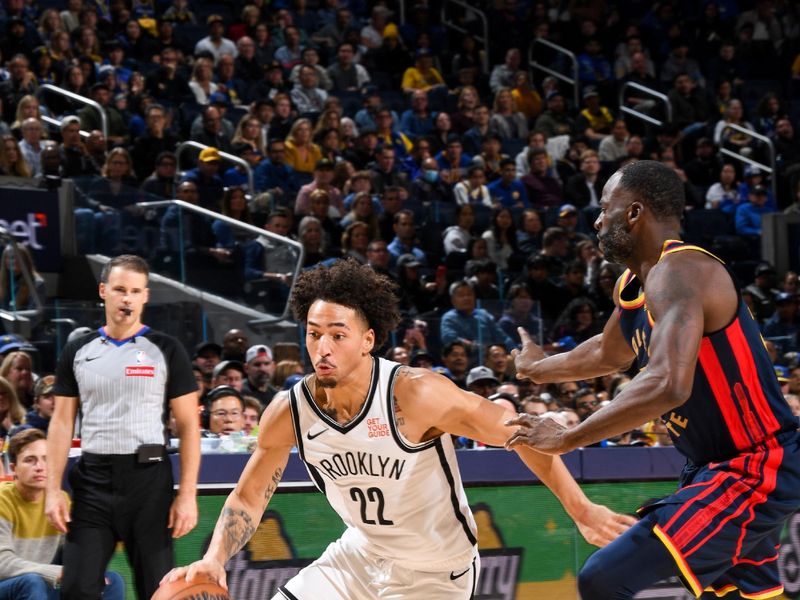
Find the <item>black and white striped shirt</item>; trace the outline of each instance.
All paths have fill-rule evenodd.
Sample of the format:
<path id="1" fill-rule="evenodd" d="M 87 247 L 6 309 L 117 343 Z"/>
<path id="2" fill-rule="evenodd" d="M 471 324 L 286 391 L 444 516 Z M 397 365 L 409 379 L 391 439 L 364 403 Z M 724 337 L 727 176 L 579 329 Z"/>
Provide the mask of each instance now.
<path id="1" fill-rule="evenodd" d="M 60 357 L 56 375 L 55 395 L 79 398 L 82 415 L 81 446 L 83 451 L 99 454 L 133 454 L 141 444 L 164 444 L 170 400 L 197 390 L 188 355 L 183 347 L 173 337 L 152 330 L 145 326 L 132 337 L 122 340 L 112 339 L 102 328 L 68 344 Z"/>

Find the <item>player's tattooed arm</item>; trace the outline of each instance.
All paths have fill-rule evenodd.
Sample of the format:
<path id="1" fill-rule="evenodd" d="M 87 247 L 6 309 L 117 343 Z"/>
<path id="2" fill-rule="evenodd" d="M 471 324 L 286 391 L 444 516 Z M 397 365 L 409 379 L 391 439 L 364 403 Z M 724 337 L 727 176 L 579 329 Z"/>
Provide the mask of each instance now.
<path id="1" fill-rule="evenodd" d="M 256 528 L 251 517 L 246 510 L 226 507 L 222 510 L 216 526 L 216 535 L 221 539 L 226 560 L 232 557 L 244 546 L 254 533 Z"/>
<path id="2" fill-rule="evenodd" d="M 265 491 L 264 498 L 263 507 L 265 510 L 267 506 L 272 497 L 277 490 L 280 481 L 282 477 L 283 471 L 279 466 L 271 476 L 271 480 L 267 487 Z"/>

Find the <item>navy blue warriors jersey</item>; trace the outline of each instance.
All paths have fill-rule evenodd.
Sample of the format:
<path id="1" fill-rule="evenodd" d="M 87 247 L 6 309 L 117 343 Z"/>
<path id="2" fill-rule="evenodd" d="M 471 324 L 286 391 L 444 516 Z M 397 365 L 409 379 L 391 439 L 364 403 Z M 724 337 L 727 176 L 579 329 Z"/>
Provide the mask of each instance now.
<path id="1" fill-rule="evenodd" d="M 737 288 L 738 310 L 731 322 L 721 330 L 704 335 L 701 342 L 691 394 L 685 403 L 662 417 L 676 448 L 697 465 L 729 459 L 768 440 L 778 433 L 797 429 L 798 424 L 782 394 L 757 323 L 752 317 Z M 619 313 L 621 329 L 636 355 L 639 368 L 645 369 L 649 361 L 648 348 L 653 328 L 658 326 L 648 310 L 645 294 L 637 277 L 628 270 L 623 275 L 619 293 Z M 671 253 L 683 251 L 698 251 L 718 259 L 704 249 L 676 240 L 667 240 L 662 250 L 661 258 Z"/>

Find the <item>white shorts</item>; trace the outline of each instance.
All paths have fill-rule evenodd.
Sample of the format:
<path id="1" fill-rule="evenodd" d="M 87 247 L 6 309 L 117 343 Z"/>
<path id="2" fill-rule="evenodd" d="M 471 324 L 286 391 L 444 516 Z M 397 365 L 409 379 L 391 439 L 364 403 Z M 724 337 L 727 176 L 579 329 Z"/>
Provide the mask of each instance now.
<path id="1" fill-rule="evenodd" d="M 282 587 L 272 600 L 373 600 L 467 600 L 473 598 L 480 569 L 480 558 L 477 553 L 471 562 L 458 569 L 442 572 L 423 572 L 406 568 L 389 559 L 368 554 L 345 544 L 340 539 L 329 545 L 321 557 L 303 569 Z"/>

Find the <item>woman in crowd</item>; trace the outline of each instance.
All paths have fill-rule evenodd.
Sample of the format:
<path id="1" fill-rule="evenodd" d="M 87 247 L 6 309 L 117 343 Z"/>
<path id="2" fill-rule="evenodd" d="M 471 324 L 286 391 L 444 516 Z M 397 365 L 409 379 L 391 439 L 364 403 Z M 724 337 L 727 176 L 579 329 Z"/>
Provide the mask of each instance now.
<path id="1" fill-rule="evenodd" d="M 511 211 L 507 208 L 502 207 L 494 210 L 492 215 L 490 228 L 483 232 L 482 236 L 487 242 L 488 256 L 490 260 L 496 264 L 499 269 L 506 270 L 509 268 L 509 261 L 517 250 L 517 241 L 516 228 Z"/>
<path id="2" fill-rule="evenodd" d="M 454 186 L 454 196 L 457 204 L 461 205 L 468 204 L 482 204 L 488 207 L 492 206 L 492 201 L 491 196 L 485 184 L 486 180 L 486 172 L 481 166 L 473 165 L 467 169 L 467 176 Z"/>
<path id="3" fill-rule="evenodd" d="M 303 267 L 307 268 L 315 265 L 329 257 L 326 251 L 325 238 L 322 226 L 320 220 L 313 216 L 305 216 L 301 220 L 298 226 L 298 240 L 303 246 L 305 253 Z"/>
<path id="4" fill-rule="evenodd" d="M 443 232 L 443 243 L 445 255 L 458 254 L 466 261 L 466 254 L 469 243 L 473 237 L 472 230 L 475 220 L 475 213 L 472 204 L 462 204 L 457 207 L 456 212 L 456 224 L 449 227 Z"/>
<path id="5" fill-rule="evenodd" d="M 521 283 L 511 285 L 507 294 L 507 308 L 498 321 L 499 327 L 512 339 L 518 344 L 522 343 L 517 329 L 522 326 L 536 341 L 541 332 L 542 321 L 533 314 L 534 302 L 526 285 Z"/>
<path id="6" fill-rule="evenodd" d="M 193 94 L 196 103 L 202 106 L 208 104 L 210 96 L 218 90 L 218 86 L 213 80 L 213 64 L 211 60 L 205 57 L 201 57 L 195 60 L 189 87 Z"/>
<path id="7" fill-rule="evenodd" d="M 34 118 L 41 122 L 42 116 L 41 106 L 36 96 L 30 95 L 25 95 L 20 100 L 18 104 L 14 121 L 11 126 L 11 130 L 18 140 L 22 138 L 21 128 L 25 119 L 30 118 Z M 42 139 L 47 139 L 47 131 L 45 127 L 42 133 Z"/>
<path id="8" fill-rule="evenodd" d="M 342 258 L 352 258 L 362 264 L 367 264 L 366 252 L 370 241 L 369 228 L 367 224 L 359 221 L 354 221 L 347 226 L 342 234 L 341 241 Z"/>
<path id="9" fill-rule="evenodd" d="M 449 137 L 452 131 L 452 123 L 448 113 L 442 111 L 437 114 L 434 120 L 434 129 L 429 136 L 426 136 L 429 141 L 431 154 L 435 157 L 440 152 L 446 148 Z"/>
<path id="10" fill-rule="evenodd" d="M 727 213 L 731 213 L 735 211 L 737 206 L 745 199 L 741 197 L 739 184 L 735 167 L 731 164 L 724 164 L 720 170 L 719 181 L 711 185 L 706 194 L 706 198 L 705 209 L 719 209 Z"/>
<path id="11" fill-rule="evenodd" d="M 475 108 L 480 102 L 479 94 L 474 86 L 468 85 L 462 88 L 458 96 L 457 109 L 451 116 L 452 130 L 462 136 L 468 129 L 474 126 L 473 116 L 473 112 Z"/>
<path id="12" fill-rule="evenodd" d="M 293 375 L 303 375 L 304 371 L 301 363 L 294 360 L 287 359 L 277 362 L 275 370 L 272 379 L 273 386 L 280 390 L 283 386 L 287 378 Z"/>
<path id="13" fill-rule="evenodd" d="M 621 270 L 617 267 L 609 263 L 603 263 L 592 280 L 590 287 L 590 297 L 593 302 L 598 313 L 598 319 L 604 323 L 615 309 L 614 296 L 615 285 L 618 278 L 621 274 Z"/>
<path id="14" fill-rule="evenodd" d="M 502 140 L 519 139 L 528 139 L 528 130 L 527 121 L 525 115 L 517 110 L 510 88 L 501 88 L 497 93 L 494 100 L 492 115 L 490 119 L 489 127 L 491 132 L 500 136 Z"/>
<path id="15" fill-rule="evenodd" d="M 737 99 L 731 99 L 724 114 L 723 118 L 719 120 L 715 126 L 713 140 L 716 145 L 720 147 L 725 147 L 738 152 L 745 148 L 752 148 L 754 140 L 751 136 L 732 129 L 725 129 L 729 125 L 736 125 L 747 130 L 754 131 L 753 125 L 744 119 L 744 109 L 741 101 Z"/>
<path id="16" fill-rule="evenodd" d="M 138 197 L 138 181 L 133 170 L 132 160 L 127 150 L 121 147 L 116 147 L 109 152 L 101 172 L 102 177 L 92 182 L 89 194 L 90 198 L 102 206 L 121 209 L 134 204 Z"/>
<path id="17" fill-rule="evenodd" d="M 247 195 L 244 187 L 231 187 L 225 189 L 221 205 L 221 214 L 245 224 L 253 224 Z M 212 224 L 212 229 L 217 241 L 217 247 L 231 251 L 235 249 L 238 241 L 243 241 L 251 236 L 245 232 L 237 229 L 227 222 L 220 220 L 215 220 Z"/>
<path id="18" fill-rule="evenodd" d="M 5 439 L 13 428 L 23 422 L 25 411 L 21 404 L 11 383 L 5 378 L 0 375 L 0 438 Z"/>
<path id="19" fill-rule="evenodd" d="M 45 297 L 45 285 L 43 277 L 37 271 L 30 252 L 26 246 L 21 245 L 13 246 L 8 245 L 3 251 L 0 261 L 0 307 L 6 310 L 28 310 L 36 308 L 35 296 L 37 295 L 42 301 Z M 32 290 L 27 281 L 23 274 L 23 269 L 29 273 L 33 286 Z"/>
<path id="20" fill-rule="evenodd" d="M 33 394 L 34 382 L 32 374 L 32 358 L 28 353 L 21 351 L 13 351 L 5 356 L 0 366 L 0 377 L 4 378 L 11 386 L 19 403 L 25 408 L 30 408 L 33 403 Z"/>
<path id="21" fill-rule="evenodd" d="M 311 174 L 315 165 L 322 157 L 321 149 L 317 144 L 313 143 L 311 136 L 311 121 L 306 118 L 300 118 L 294 122 L 287 137 L 285 142 L 286 152 L 286 164 L 299 172 Z"/>
<path id="22" fill-rule="evenodd" d="M 379 236 L 379 223 L 374 211 L 373 201 L 371 195 L 367 192 L 358 192 L 355 195 L 351 205 L 351 210 L 342 219 L 340 223 L 341 227 L 346 227 L 355 222 L 361 222 L 367 225 L 369 238 L 373 239 Z"/>
<path id="23" fill-rule="evenodd" d="M 556 342 L 565 337 L 572 337 L 578 345 L 602 331 L 602 326 L 599 322 L 596 309 L 593 302 L 587 298 L 575 298 L 569 302 L 555 323 L 551 335 L 551 341 Z"/>
<path id="24" fill-rule="evenodd" d="M 32 176 L 32 169 L 24 159 L 17 140 L 13 135 L 7 134 L 0 138 L 0 175 L 23 177 L 28 178 Z"/>
<path id="25" fill-rule="evenodd" d="M 335 164 L 342 160 L 341 151 L 341 136 L 338 128 L 327 128 L 318 133 L 313 140 L 319 145 L 323 157 Z"/>
<path id="26" fill-rule="evenodd" d="M 231 144 L 234 145 L 241 143 L 245 143 L 251 146 L 254 152 L 258 153 L 262 157 L 266 156 L 263 137 L 261 134 L 261 128 L 262 124 L 258 118 L 249 114 L 241 118 L 237 125 Z"/>

